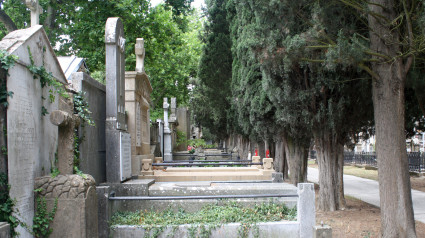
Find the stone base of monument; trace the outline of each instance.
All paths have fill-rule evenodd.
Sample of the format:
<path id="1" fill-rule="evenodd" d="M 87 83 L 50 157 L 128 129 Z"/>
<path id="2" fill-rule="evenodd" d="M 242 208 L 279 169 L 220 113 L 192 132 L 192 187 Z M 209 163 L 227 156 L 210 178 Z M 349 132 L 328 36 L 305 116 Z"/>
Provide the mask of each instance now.
<path id="1" fill-rule="evenodd" d="M 45 198 L 49 213 L 51 211 L 57 198 L 57 210 L 53 221 L 50 227 L 53 231 L 50 237 L 60 237 L 81 238 L 98 237 L 98 202 L 96 192 L 95 182 L 92 176 L 88 175 L 84 178 L 78 175 L 59 175 L 54 178 L 48 176 L 36 178 L 35 183 L 35 189 L 40 189 L 37 195 Z"/>
<path id="2" fill-rule="evenodd" d="M 253 233 L 258 231 L 259 237 L 313 237 L 313 227 L 315 224 L 315 197 L 313 184 L 299 184 L 297 189 L 294 185 L 279 183 L 225 183 L 203 182 L 176 182 L 174 183 L 155 183 L 149 187 L 149 196 L 159 196 L 163 197 L 172 196 L 214 195 L 271 194 L 299 195 L 297 197 L 274 198 L 260 199 L 237 199 L 238 203 L 244 206 L 248 206 L 264 202 L 284 203 L 289 207 L 297 206 L 297 221 L 284 221 L 259 223 L 255 225 L 258 229 L 250 229 L 248 237 L 258 237 Z M 176 210 L 182 208 L 189 212 L 196 211 L 208 203 L 224 203 L 227 201 L 210 199 L 181 200 L 162 200 L 158 201 L 152 200 L 143 201 L 127 200 L 112 200 L 112 212 L 128 210 L 126 211 L 132 211 L 149 209 L 158 211 L 170 208 Z M 151 235 L 148 230 L 141 226 L 129 226 L 121 225 L 110 227 L 109 237 L 143 237 Z M 213 228 L 209 237 L 239 237 L 240 223 L 231 223 Z M 173 227 L 166 227 L 158 237 L 166 237 L 170 236 L 179 237 L 189 237 L 193 230 L 192 225 L 187 224 Z M 120 196 L 118 193 L 114 196 Z"/>
<path id="3" fill-rule="evenodd" d="M 272 173 L 276 171 L 272 170 L 266 170 L 260 169 L 256 167 L 169 167 L 164 170 L 153 170 L 153 175 L 140 175 L 138 179 L 155 179 L 156 182 L 167 182 L 190 181 L 239 181 L 243 180 L 245 181 L 272 180 Z"/>
<path id="4" fill-rule="evenodd" d="M 11 237 L 10 230 L 10 225 L 8 223 L 4 222 L 0 222 L 0 237 L 3 238 L 9 238 Z"/>

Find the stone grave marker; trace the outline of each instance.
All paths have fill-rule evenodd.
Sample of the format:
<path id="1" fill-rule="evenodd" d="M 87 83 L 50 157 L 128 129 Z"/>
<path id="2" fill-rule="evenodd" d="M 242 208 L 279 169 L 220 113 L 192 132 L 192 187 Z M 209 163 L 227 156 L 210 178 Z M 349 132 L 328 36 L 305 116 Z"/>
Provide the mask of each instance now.
<path id="1" fill-rule="evenodd" d="M 19 59 L 13 68 L 9 69 L 7 80 L 7 90 L 14 92 L 13 97 L 8 98 L 9 104 L 7 111 L 7 122 L 8 170 L 9 182 L 11 186 L 10 195 L 17 202 L 15 207 L 19 212 L 18 217 L 29 226 L 33 225 L 34 207 L 34 178 L 46 175 L 50 173 L 51 166 L 54 162 L 58 138 L 58 127 L 52 124 L 49 119 L 49 115 L 43 116 L 41 112 L 42 105 L 50 112 L 58 109 L 58 96 L 52 104 L 47 100 L 43 100 L 42 97 L 48 97 L 50 87 L 41 88 L 39 80 L 34 79 L 32 74 L 27 67 L 31 64 L 29 55 L 31 51 L 35 66 L 43 66 L 59 81 L 65 84 L 66 80 L 42 26 L 39 25 L 11 32 L 0 41 L 0 49 L 6 50 L 10 54 L 17 55 Z M 22 238 L 33 237 L 26 229 L 19 226 L 17 230 Z"/>
<path id="2" fill-rule="evenodd" d="M 168 109 L 170 105 L 168 103 L 168 99 L 166 98 L 165 97 L 163 102 L 164 116 L 164 161 L 172 161 L 172 146 L 171 135 L 171 131 L 169 127 L 168 114 Z"/>
<path id="3" fill-rule="evenodd" d="M 25 3 L 27 7 L 31 10 L 31 26 L 34 26 L 39 25 L 39 17 L 42 12 L 43 12 L 43 8 L 39 5 L 39 1 L 37 0 L 25 0 Z"/>
<path id="4" fill-rule="evenodd" d="M 106 171 L 107 182 L 112 183 L 119 183 L 131 177 L 131 151 L 128 150 L 131 146 L 130 136 L 127 132 L 127 126 L 125 112 L 125 57 L 124 53 L 125 49 L 125 42 L 123 25 L 120 18 L 114 17 L 107 20 L 105 30 L 106 58 L 106 121 L 105 125 L 106 161 L 107 166 Z"/>
<path id="5" fill-rule="evenodd" d="M 127 71 L 125 74 L 125 87 L 126 109 L 128 113 L 128 130 L 131 135 L 131 149 L 132 157 L 131 155 L 132 175 L 135 176 L 140 175 L 142 163 L 140 162 L 144 159 L 153 159 L 154 157 L 150 150 L 150 131 L 149 118 L 150 96 L 152 89 L 149 79 L 144 70 L 144 42 L 142 38 L 138 38 L 135 45 L 136 61 L 136 71 Z"/>

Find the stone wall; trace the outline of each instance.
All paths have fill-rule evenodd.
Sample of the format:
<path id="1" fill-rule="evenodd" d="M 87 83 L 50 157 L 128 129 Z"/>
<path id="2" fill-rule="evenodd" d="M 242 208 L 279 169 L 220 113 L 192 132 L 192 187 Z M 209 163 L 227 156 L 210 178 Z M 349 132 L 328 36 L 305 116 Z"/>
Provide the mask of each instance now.
<path id="1" fill-rule="evenodd" d="M 96 182 L 96 184 L 102 183 L 106 181 L 106 153 L 105 142 L 106 98 L 106 86 L 98 82 L 85 73 L 81 72 L 76 72 L 71 75 L 71 82 L 74 89 L 78 91 L 84 91 L 86 101 L 88 102 L 92 118 L 95 123 L 95 126 L 85 125 L 79 127 L 79 135 L 84 136 L 84 140 L 80 145 L 80 170 L 84 173 L 92 175 Z"/>

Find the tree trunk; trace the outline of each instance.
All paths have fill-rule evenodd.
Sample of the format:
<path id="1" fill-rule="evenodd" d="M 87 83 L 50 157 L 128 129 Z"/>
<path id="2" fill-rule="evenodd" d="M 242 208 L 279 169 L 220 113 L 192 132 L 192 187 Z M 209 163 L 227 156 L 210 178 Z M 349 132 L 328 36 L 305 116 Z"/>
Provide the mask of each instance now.
<path id="1" fill-rule="evenodd" d="M 368 17 L 370 30 L 370 44 L 372 51 L 386 55 L 393 60 L 380 63 L 372 63 L 372 70 L 375 74 L 372 87 L 376 136 L 376 146 L 379 180 L 380 196 L 381 218 L 381 232 L 382 236 L 387 238 L 406 237 L 412 238 L 416 237 L 415 227 L 411 194 L 411 189 L 406 149 L 405 134 L 405 103 L 404 90 L 407 71 L 410 63 L 404 65 L 403 60 L 400 56 L 400 45 L 399 32 L 390 25 L 382 20 L 370 15 Z M 384 17 L 390 21 L 398 16 L 394 9 L 395 4 L 393 0 L 372 0 L 369 6 L 370 10 Z M 383 9 L 379 6 L 387 6 Z"/>
<path id="2" fill-rule="evenodd" d="M 6 28 L 7 31 L 10 32 L 17 30 L 17 26 L 16 25 L 10 17 L 4 11 L 0 9 L 0 22 L 2 22 Z"/>
<path id="3" fill-rule="evenodd" d="M 289 178 L 292 184 L 296 185 L 301 182 L 305 182 L 307 179 L 307 171 L 308 151 L 308 147 L 302 145 L 296 142 L 291 138 L 287 136 L 283 136 L 285 148 L 285 153 L 289 167 Z"/>
<path id="4" fill-rule="evenodd" d="M 340 142 L 338 136 L 326 130 L 315 134 L 315 141 L 319 171 L 319 184 L 320 188 L 319 193 L 319 209 L 325 211 L 334 211 L 345 207 L 345 203 L 343 183 L 343 165 L 344 161 L 343 156 L 343 143 Z"/>

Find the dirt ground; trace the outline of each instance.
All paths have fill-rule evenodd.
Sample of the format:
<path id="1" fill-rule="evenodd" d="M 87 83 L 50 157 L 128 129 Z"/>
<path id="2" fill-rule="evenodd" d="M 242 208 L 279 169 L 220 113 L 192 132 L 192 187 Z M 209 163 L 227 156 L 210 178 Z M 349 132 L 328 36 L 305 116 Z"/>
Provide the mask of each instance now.
<path id="1" fill-rule="evenodd" d="M 380 209 L 361 201 L 350 197 L 346 197 L 347 207 L 343 210 L 332 212 L 324 212 L 316 210 L 316 221 L 318 225 L 322 223 L 332 226 L 332 238 L 368 238 L 381 237 L 380 230 Z M 418 238 L 425 238 L 425 224 L 416 221 L 416 232 Z M 318 189 L 316 189 L 316 209 L 318 206 L 317 202 L 318 194 Z"/>

